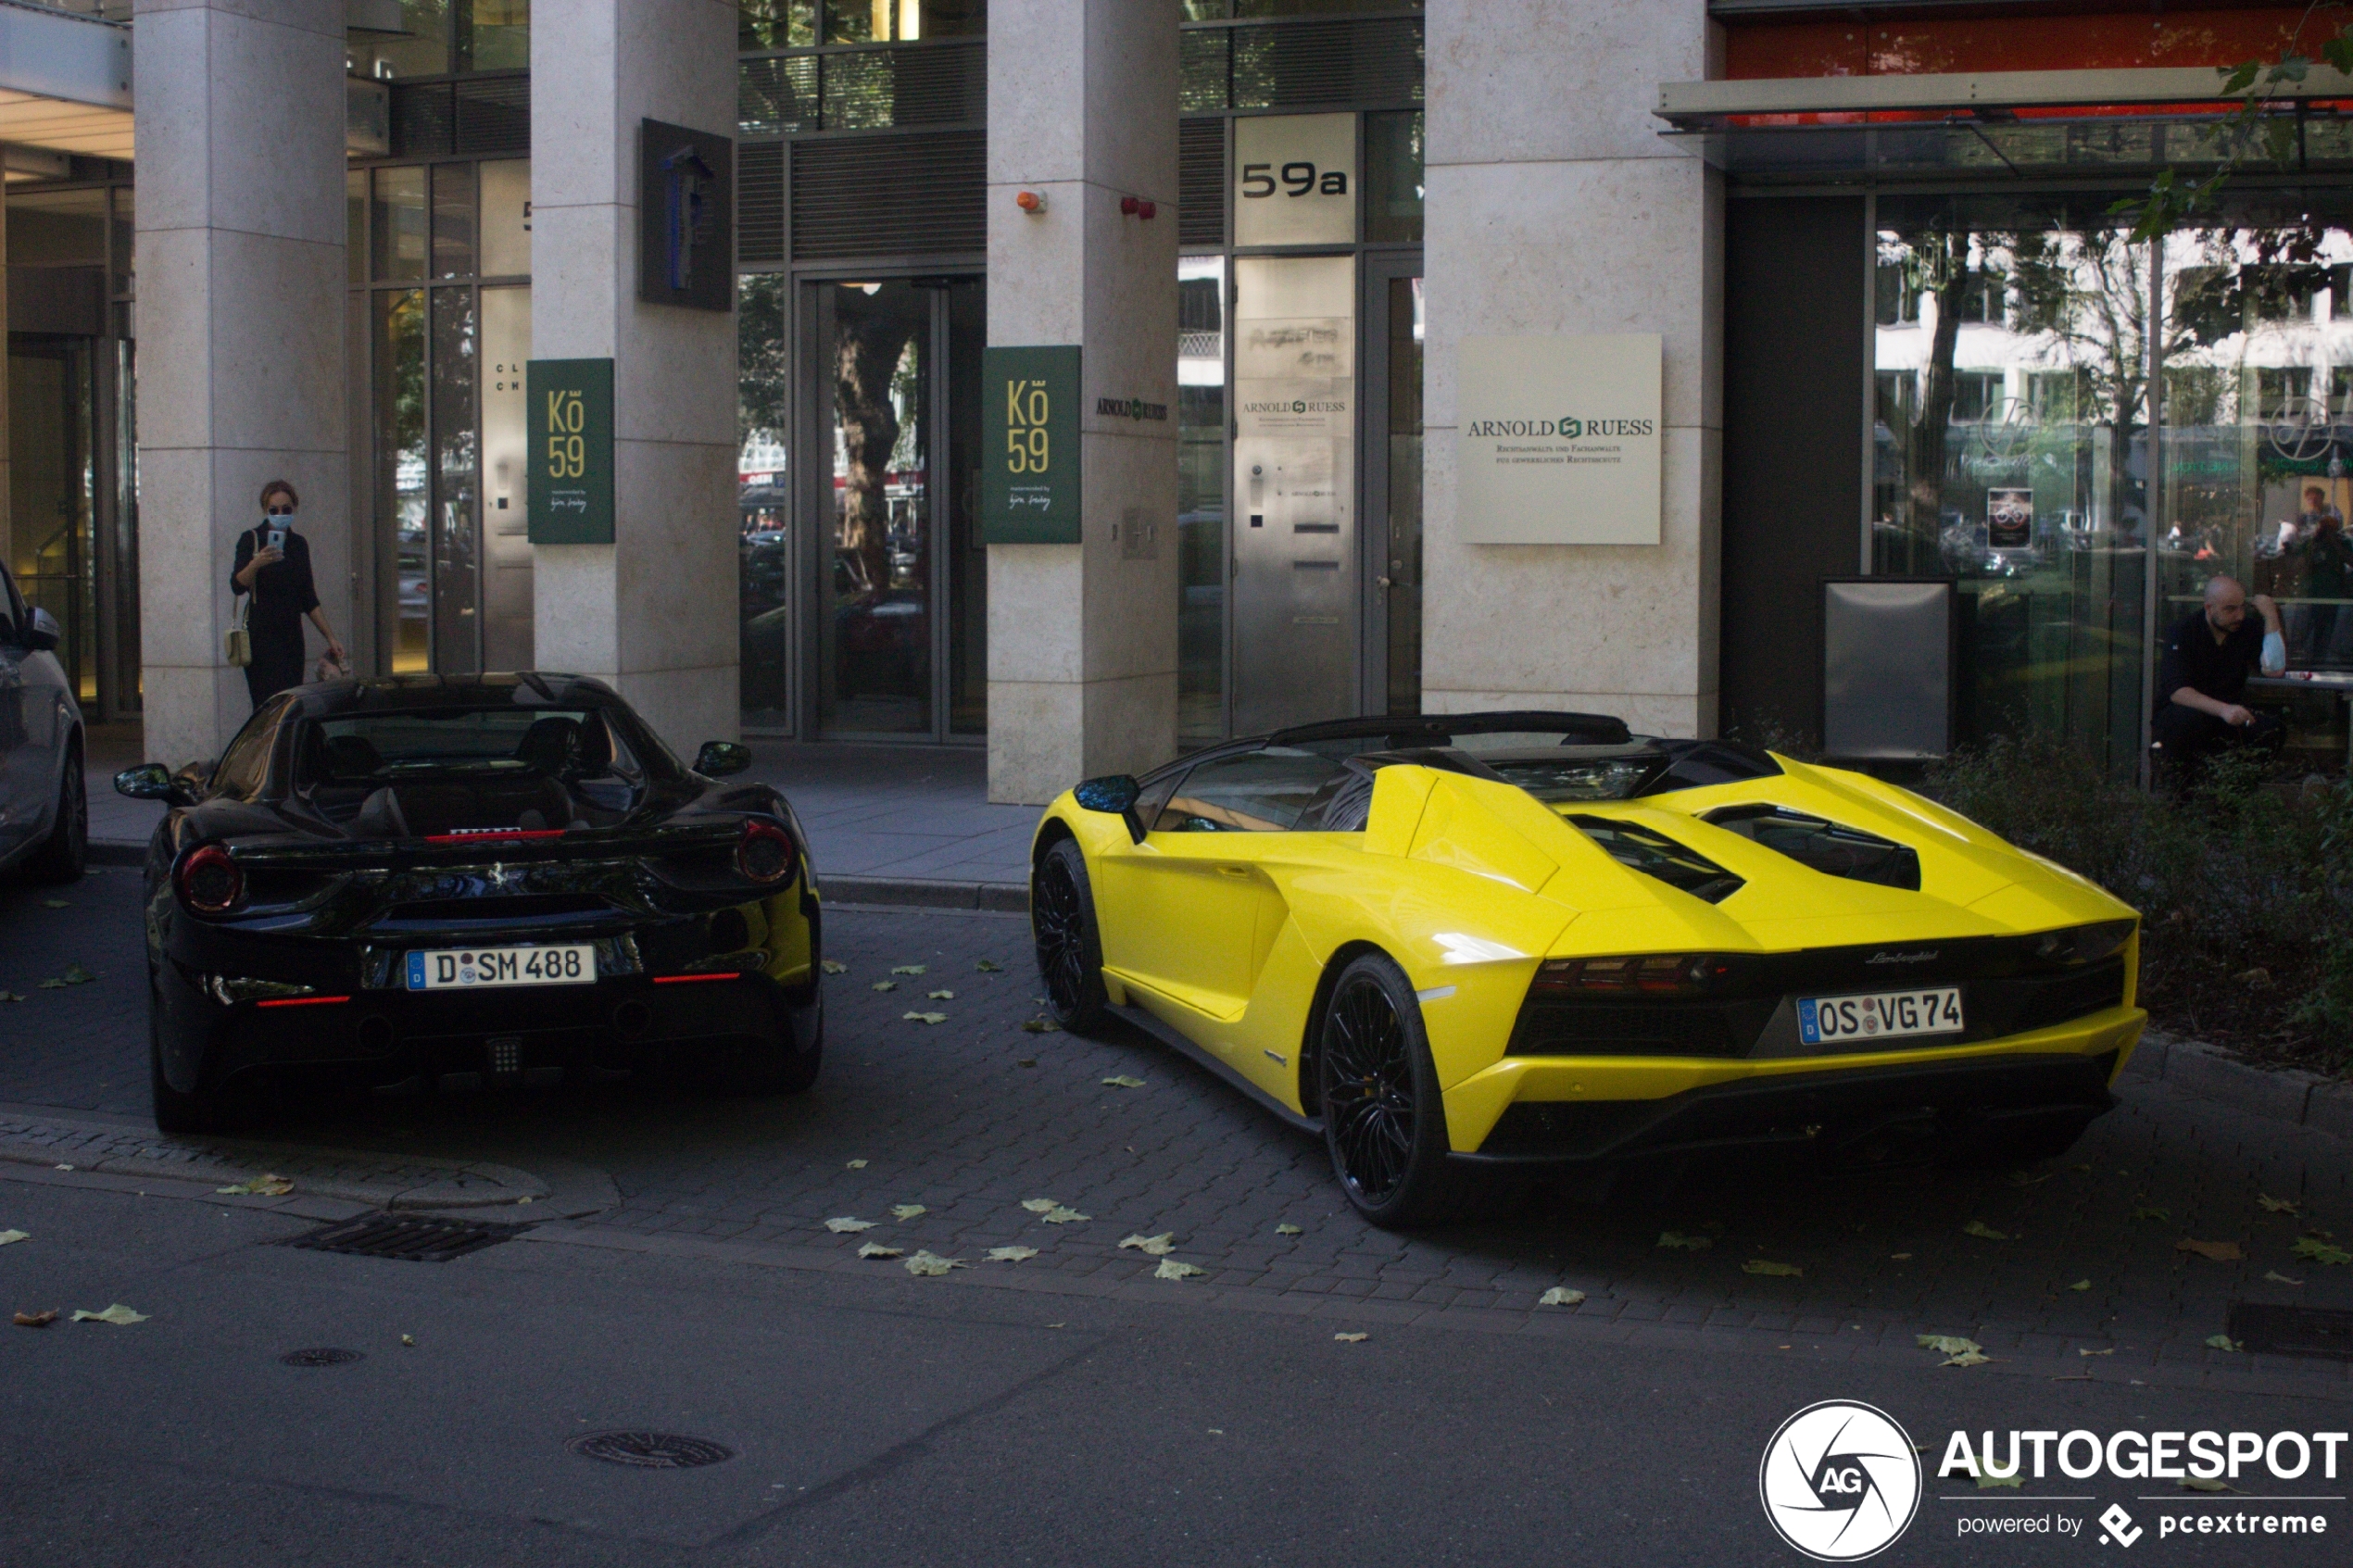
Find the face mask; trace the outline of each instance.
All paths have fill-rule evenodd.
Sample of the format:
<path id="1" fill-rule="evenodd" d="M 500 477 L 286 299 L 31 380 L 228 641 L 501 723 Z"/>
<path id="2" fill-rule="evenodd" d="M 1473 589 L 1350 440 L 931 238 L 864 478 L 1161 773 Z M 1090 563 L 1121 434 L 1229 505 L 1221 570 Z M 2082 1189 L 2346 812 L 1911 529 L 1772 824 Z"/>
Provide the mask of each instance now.
<path id="1" fill-rule="evenodd" d="M 295 514 L 289 512 L 281 514 L 267 514 L 263 525 L 270 528 L 291 528 L 295 521 Z"/>

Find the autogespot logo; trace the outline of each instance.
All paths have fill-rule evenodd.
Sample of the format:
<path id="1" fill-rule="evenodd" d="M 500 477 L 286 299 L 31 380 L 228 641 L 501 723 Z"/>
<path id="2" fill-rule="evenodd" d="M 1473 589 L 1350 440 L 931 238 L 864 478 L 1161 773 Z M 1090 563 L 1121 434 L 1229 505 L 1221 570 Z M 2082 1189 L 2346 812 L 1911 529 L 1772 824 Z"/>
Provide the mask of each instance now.
<path id="1" fill-rule="evenodd" d="M 1914 1518 L 1923 1491 L 1919 1457 L 1906 1433 L 1894 1419 L 1872 1406 L 1853 1401 L 1826 1400 L 1806 1408 L 1786 1421 L 1768 1442 L 1759 1471 L 1760 1498 L 1768 1522 L 1790 1547 L 1817 1561 L 1843 1562 L 1869 1558 L 1899 1538 Z"/>

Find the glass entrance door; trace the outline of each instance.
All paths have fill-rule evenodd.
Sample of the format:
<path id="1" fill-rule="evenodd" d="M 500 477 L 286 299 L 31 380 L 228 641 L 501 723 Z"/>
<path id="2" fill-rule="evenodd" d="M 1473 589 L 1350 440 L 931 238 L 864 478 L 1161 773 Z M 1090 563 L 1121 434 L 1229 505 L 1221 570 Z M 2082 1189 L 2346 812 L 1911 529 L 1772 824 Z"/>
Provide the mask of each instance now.
<path id="1" fill-rule="evenodd" d="M 979 352 L 985 337 L 981 283 L 971 279 L 813 282 L 807 292 L 811 429 L 806 435 L 804 513 L 814 521 L 806 633 L 806 712 L 822 735 L 945 739 L 986 733 L 986 559 L 975 524 Z"/>
<path id="2" fill-rule="evenodd" d="M 1365 323 L 1364 494 L 1368 544 L 1364 584 L 1365 637 L 1362 711 L 1403 716 L 1420 713 L 1421 681 L 1423 282 L 1419 257 L 1372 255 L 1365 260 Z"/>

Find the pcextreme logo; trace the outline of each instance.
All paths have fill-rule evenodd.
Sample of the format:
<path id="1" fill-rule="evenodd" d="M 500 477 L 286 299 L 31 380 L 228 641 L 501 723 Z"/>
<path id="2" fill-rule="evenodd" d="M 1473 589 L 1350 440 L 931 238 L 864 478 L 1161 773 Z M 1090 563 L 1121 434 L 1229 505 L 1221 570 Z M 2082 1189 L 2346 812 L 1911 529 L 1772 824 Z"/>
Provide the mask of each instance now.
<path id="1" fill-rule="evenodd" d="M 1760 1498 L 1768 1519 L 1783 1540 L 1804 1555 L 1820 1562 L 1847 1562 L 1870 1557 L 1899 1539 L 1915 1517 L 1923 1489 L 1921 1467 L 1911 1438 L 1893 1418 L 1872 1406 L 1853 1401 L 1827 1400 L 1806 1407 L 1782 1424 L 1767 1446 L 1759 1472 Z"/>

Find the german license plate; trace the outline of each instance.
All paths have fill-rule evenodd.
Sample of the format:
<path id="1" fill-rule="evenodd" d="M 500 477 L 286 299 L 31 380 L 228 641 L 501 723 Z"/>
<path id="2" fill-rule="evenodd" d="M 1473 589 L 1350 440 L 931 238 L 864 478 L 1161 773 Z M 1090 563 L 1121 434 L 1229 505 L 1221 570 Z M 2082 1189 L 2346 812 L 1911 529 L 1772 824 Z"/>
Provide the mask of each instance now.
<path id="1" fill-rule="evenodd" d="M 1846 1044 L 1857 1041 L 1959 1033 L 1965 1029 L 1959 986 L 1945 986 L 1906 991 L 1800 998 L 1797 1005 L 1801 1038 L 1806 1045 Z"/>
<path id="2" fill-rule="evenodd" d="M 409 952 L 407 989 L 417 991 L 593 984 L 597 978 L 594 944 L 508 947 Z"/>

